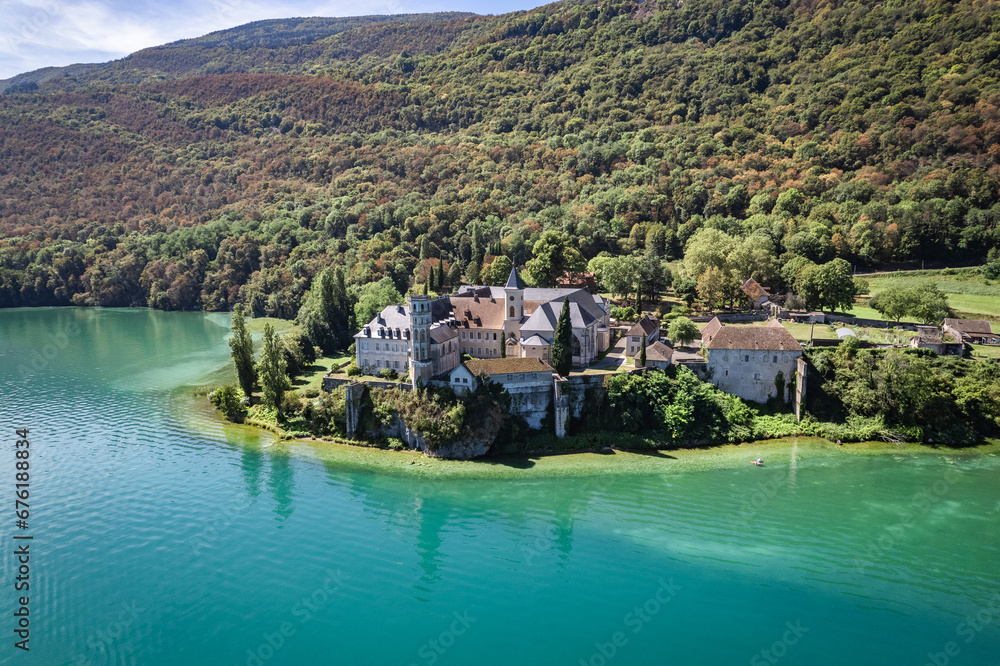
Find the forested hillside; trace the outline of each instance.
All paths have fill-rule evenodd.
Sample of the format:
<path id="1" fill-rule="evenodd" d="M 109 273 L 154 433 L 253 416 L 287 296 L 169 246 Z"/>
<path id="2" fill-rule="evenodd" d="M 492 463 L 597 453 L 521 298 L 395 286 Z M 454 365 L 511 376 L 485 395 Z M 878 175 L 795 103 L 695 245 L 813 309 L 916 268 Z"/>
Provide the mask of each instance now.
<path id="1" fill-rule="evenodd" d="M 1000 9 L 996 1 L 672 0 L 665 2 L 564 2 L 504 16 L 399 17 L 388 22 L 312 19 L 312 24 L 261 23 L 145 51 L 120 61 L 43 80 L 20 79 L 0 96 L 0 306 L 79 304 L 224 309 L 242 301 L 256 314 L 295 317 L 320 270 L 343 267 L 343 288 L 356 300 L 362 287 L 386 277 L 399 292 L 423 285 L 430 266 L 449 266 L 449 279 L 491 277 L 486 264 L 501 253 L 517 264 L 535 260 L 526 276 L 541 285 L 563 268 L 611 255 L 659 262 L 683 258 L 687 246 L 703 250 L 682 264 L 693 282 L 711 270 L 723 288 L 747 277 L 791 287 L 804 270 L 839 258 L 860 266 L 907 260 L 981 261 L 1000 244 Z"/>

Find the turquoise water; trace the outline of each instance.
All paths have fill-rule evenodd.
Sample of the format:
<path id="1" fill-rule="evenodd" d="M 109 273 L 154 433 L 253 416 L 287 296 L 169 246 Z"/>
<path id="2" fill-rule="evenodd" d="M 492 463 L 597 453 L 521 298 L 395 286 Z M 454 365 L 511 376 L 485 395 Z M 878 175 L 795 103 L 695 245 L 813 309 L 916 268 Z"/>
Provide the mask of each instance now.
<path id="1" fill-rule="evenodd" d="M 2 553 L 0 662 L 47 664 L 637 664 L 1000 664 L 1000 460 L 996 455 L 929 453 L 859 456 L 803 444 L 767 467 L 687 471 L 664 460 L 663 473 L 492 479 L 402 476 L 364 472 L 275 443 L 270 436 L 222 427 L 182 390 L 227 361 L 228 317 L 124 310 L 46 309 L 0 311 L 0 477 Z M 17 427 L 31 428 L 31 653 L 14 649 L 14 540 L 14 440 Z"/>

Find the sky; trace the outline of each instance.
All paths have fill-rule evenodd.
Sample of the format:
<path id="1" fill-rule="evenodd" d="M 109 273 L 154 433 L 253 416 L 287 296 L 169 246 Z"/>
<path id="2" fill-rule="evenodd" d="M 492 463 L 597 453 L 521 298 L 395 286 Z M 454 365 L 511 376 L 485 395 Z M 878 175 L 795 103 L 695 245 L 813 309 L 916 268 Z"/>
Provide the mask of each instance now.
<path id="1" fill-rule="evenodd" d="M 0 79 L 41 68 L 79 63 L 99 63 L 120 58 L 141 49 L 187 38 L 197 37 L 214 31 L 264 19 L 311 16 L 331 17 L 452 11 L 464 11 L 482 14 L 499 14 L 549 4 L 544 0 L 358 0 L 326 2 L 315 0 L 131 0 L 0 0 Z"/>

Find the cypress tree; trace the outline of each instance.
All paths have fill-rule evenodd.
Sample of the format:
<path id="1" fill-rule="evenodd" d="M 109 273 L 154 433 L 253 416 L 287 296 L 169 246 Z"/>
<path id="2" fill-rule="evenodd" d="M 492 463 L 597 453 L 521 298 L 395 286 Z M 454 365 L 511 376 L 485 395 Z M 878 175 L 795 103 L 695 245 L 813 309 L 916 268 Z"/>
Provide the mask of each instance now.
<path id="1" fill-rule="evenodd" d="M 439 259 L 439 263 L 437 273 L 437 289 L 439 292 L 443 291 L 444 285 L 444 280 L 445 274 L 443 264 L 443 259 Z"/>
<path id="2" fill-rule="evenodd" d="M 254 362 L 254 354 L 252 338 L 246 327 L 241 304 L 236 304 L 233 313 L 231 326 L 232 336 L 229 340 L 231 352 L 239 384 L 245 395 L 250 397 L 257 383 L 257 377 Z"/>
<path id="3" fill-rule="evenodd" d="M 258 373 L 261 381 L 264 404 L 277 409 L 280 417 L 281 404 L 284 393 L 289 387 L 290 383 L 286 373 L 286 364 L 281 345 L 276 335 L 274 328 L 269 324 L 265 324 L 262 346 L 261 358 L 258 364 Z"/>
<path id="4" fill-rule="evenodd" d="M 646 363 L 646 353 L 647 341 L 644 333 L 641 340 L 641 345 L 637 366 L 641 367 L 645 367 Z"/>
<path id="5" fill-rule="evenodd" d="M 433 282 L 433 269 L 432 267 L 425 280 L 424 289 L 424 294 L 429 295 L 431 291 L 431 286 Z"/>
<path id="6" fill-rule="evenodd" d="M 557 322 L 552 348 L 552 358 L 554 367 L 559 375 L 566 376 L 570 371 L 572 364 L 572 331 L 570 319 L 570 311 L 568 298 L 564 298 L 563 306 Z"/>

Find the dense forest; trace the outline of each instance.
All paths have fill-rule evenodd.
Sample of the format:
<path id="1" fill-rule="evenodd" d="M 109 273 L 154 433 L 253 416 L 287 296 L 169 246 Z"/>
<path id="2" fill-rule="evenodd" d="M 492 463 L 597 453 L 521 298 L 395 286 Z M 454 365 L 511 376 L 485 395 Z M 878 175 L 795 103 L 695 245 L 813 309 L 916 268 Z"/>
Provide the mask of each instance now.
<path id="1" fill-rule="evenodd" d="M 221 310 L 242 302 L 252 314 L 297 317 L 324 268 L 333 268 L 341 297 L 358 302 L 372 285 L 403 294 L 416 287 L 495 279 L 490 265 L 530 264 L 526 278 L 541 286 L 564 269 L 628 259 L 636 267 L 684 259 L 673 282 L 689 289 L 708 274 L 720 297 L 747 276 L 780 287 L 838 261 L 864 267 L 911 260 L 975 262 L 1000 259 L 1000 10 L 993 0 L 798 0 L 621 2 L 568 1 L 502 16 L 432 15 L 262 22 L 145 51 L 113 63 L 23 75 L 0 86 L 0 307 L 68 304 Z"/>

